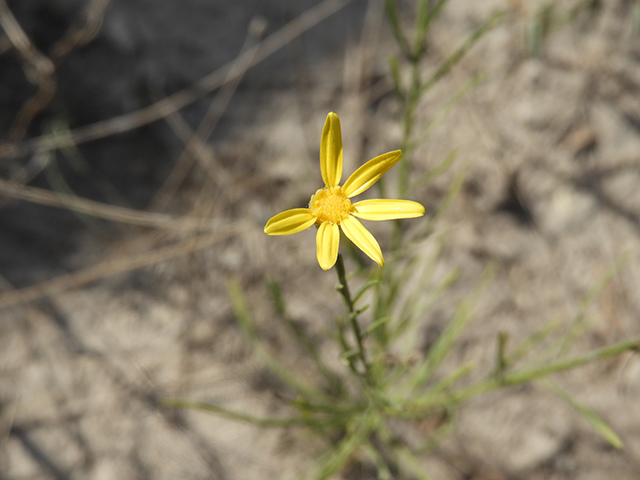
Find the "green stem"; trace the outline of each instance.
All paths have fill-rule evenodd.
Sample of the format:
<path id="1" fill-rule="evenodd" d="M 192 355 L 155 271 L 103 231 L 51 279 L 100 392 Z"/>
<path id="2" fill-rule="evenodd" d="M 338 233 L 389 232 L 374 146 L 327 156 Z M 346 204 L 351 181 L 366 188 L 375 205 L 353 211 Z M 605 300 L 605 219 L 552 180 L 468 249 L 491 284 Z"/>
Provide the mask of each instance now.
<path id="1" fill-rule="evenodd" d="M 413 133 L 415 112 L 420 98 L 420 91 L 422 87 L 422 81 L 420 75 L 420 69 L 421 55 L 410 60 L 410 65 L 411 77 L 409 83 L 407 94 L 402 98 L 403 102 L 402 109 L 403 137 L 401 145 L 403 156 L 398 166 L 397 190 L 399 198 L 405 198 L 409 189 L 409 175 L 411 151 L 411 140 Z M 401 221 L 395 221 L 389 249 L 394 252 L 400 248 L 402 233 Z"/>
<path id="2" fill-rule="evenodd" d="M 510 384 L 519 384 L 555 373 L 570 369 L 619 354 L 628 351 L 640 349 L 640 340 L 626 341 L 591 351 L 583 355 L 569 359 L 560 361 L 550 365 L 505 375 L 503 378 L 503 383 Z"/>
<path id="3" fill-rule="evenodd" d="M 159 398 L 158 404 L 167 408 L 190 409 L 206 411 L 214 413 L 227 418 L 244 422 L 263 427 L 287 427 L 299 425 L 306 425 L 310 423 L 310 419 L 304 419 L 296 417 L 282 418 L 277 419 L 256 417 L 248 414 L 231 410 L 212 404 L 201 402 L 194 402 L 186 400 L 170 398 Z"/>
<path id="4" fill-rule="evenodd" d="M 388 20 L 389 20 L 392 32 L 396 39 L 400 48 L 405 56 L 405 57 L 410 58 L 411 54 L 411 48 L 404 34 L 399 20 L 396 3 L 396 0 L 385 0 L 386 11 Z"/>
<path id="5" fill-rule="evenodd" d="M 441 406 L 442 407 L 463 402 L 476 395 L 503 387 L 523 384 L 538 379 L 544 378 L 549 375 L 571 369 L 599 360 L 611 357 L 627 351 L 636 351 L 640 349 L 640 340 L 626 341 L 598 349 L 570 359 L 562 360 L 552 364 L 511 373 L 505 374 L 500 378 L 492 377 L 470 386 L 450 393 L 442 393 L 438 392 L 432 395 L 428 393 L 422 396 L 414 405 L 418 407 L 417 411 L 423 411 L 427 409 Z"/>
<path id="6" fill-rule="evenodd" d="M 315 364 L 319 371 L 338 395 L 344 394 L 344 387 L 340 379 L 324 362 L 315 344 L 312 340 L 304 331 L 301 327 L 289 314 L 278 282 L 274 280 L 268 280 L 267 283 L 276 312 L 278 317 L 284 324 L 296 340 L 304 349 Z"/>
<path id="7" fill-rule="evenodd" d="M 411 77 L 407 94 L 404 99 L 403 112 L 403 138 L 401 148 L 403 152 L 403 157 L 400 162 L 398 177 L 398 194 L 400 198 L 404 198 L 408 192 L 409 163 L 411 153 L 409 149 L 413 132 L 415 111 L 420 98 L 419 93 L 421 88 L 420 67 L 420 59 L 411 62 Z"/>
<path id="8" fill-rule="evenodd" d="M 343 258 L 341 254 L 338 254 L 336 265 L 336 270 L 339 281 L 337 288 L 344 300 L 347 308 L 348 318 L 356 340 L 358 352 L 358 356 L 365 370 L 365 377 L 370 381 L 370 367 L 365 354 L 362 332 L 358 323 L 357 318 L 359 312 L 356 309 L 348 286 Z"/>

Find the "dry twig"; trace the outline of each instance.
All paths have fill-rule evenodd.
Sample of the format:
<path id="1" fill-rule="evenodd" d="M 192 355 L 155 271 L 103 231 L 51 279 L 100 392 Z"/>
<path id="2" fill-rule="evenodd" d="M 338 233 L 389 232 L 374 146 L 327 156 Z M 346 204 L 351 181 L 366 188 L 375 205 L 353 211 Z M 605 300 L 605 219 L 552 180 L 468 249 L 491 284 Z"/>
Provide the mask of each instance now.
<path id="1" fill-rule="evenodd" d="M 216 232 L 203 234 L 193 238 L 188 238 L 175 244 L 131 255 L 119 256 L 101 262 L 96 265 L 79 271 L 64 275 L 24 288 L 0 293 L 0 310 L 6 308 L 37 300 L 46 296 L 55 295 L 67 290 L 84 286 L 90 283 L 112 275 L 129 272 L 210 247 L 214 244 L 223 241 L 248 230 L 249 226 L 246 222 L 239 221 L 220 228 Z"/>
<path id="2" fill-rule="evenodd" d="M 212 151 L 208 147 L 206 142 L 213 132 L 230 101 L 244 75 L 251 66 L 255 52 L 251 47 L 256 36 L 255 29 L 250 26 L 248 34 L 240 54 L 229 71 L 227 79 L 210 105 L 208 110 L 195 132 L 191 132 L 188 126 L 177 112 L 167 117 L 168 123 L 185 143 L 185 148 L 163 186 L 156 195 L 152 204 L 155 208 L 161 209 L 165 207 L 173 196 L 191 168 L 194 160 L 198 160 L 200 164 L 216 186 L 221 187 L 229 181 L 228 176 L 222 168 L 215 168 L 217 163 Z M 251 50 L 253 54 L 243 55 Z"/>
<path id="3" fill-rule="evenodd" d="M 177 218 L 173 216 L 160 213 L 148 212 L 110 205 L 71 195 L 60 193 L 56 193 L 40 188 L 22 185 L 17 183 L 0 180 L 0 195 L 57 208 L 65 208 L 75 212 L 109 220 L 138 226 L 180 231 L 202 229 L 208 227 L 209 230 L 215 228 L 211 219 L 186 216 Z"/>
<path id="4" fill-rule="evenodd" d="M 5 0 L 0 0 L 0 23 L 9 41 L 20 57 L 25 74 L 30 83 L 38 86 L 38 92 L 22 106 L 14 121 L 9 134 L 9 139 L 14 142 L 20 141 L 24 136 L 33 118 L 50 102 L 56 89 L 55 75 L 55 65 L 49 58 L 38 50 L 17 21 L 8 6 Z"/>
<path id="5" fill-rule="evenodd" d="M 105 12 L 111 1 L 112 0 L 91 0 L 83 11 L 82 20 L 72 25 L 61 39 L 55 44 L 51 50 L 50 58 L 57 65 L 76 48 L 86 45 L 92 41 L 98 34 L 103 23 Z"/>
<path id="6" fill-rule="evenodd" d="M 49 105 L 57 88 L 57 84 L 55 76 L 56 68 L 73 49 L 88 43 L 96 36 L 101 27 L 105 11 L 111 0 L 93 0 L 89 3 L 84 11 L 84 20 L 71 27 L 62 38 L 53 46 L 50 57 L 39 51 L 14 17 L 5 0 L 0 0 L 0 24 L 6 33 L 7 45 L 0 45 L 0 53 L 9 48 L 14 47 L 22 61 L 25 74 L 30 83 L 39 86 L 36 94 L 24 103 L 13 122 L 9 135 L 10 142 L 17 143 L 23 139 L 29 127 L 36 115 Z"/>
<path id="7" fill-rule="evenodd" d="M 143 109 L 72 130 L 70 134 L 73 142 L 79 144 L 132 130 L 164 118 L 176 112 L 212 91 L 218 89 L 230 79 L 229 71 L 243 58 L 235 60 L 205 77 L 195 84 Z M 306 12 L 246 52 L 242 57 L 253 57 L 248 66 L 253 67 L 286 45 L 292 40 L 349 4 L 352 0 L 326 0 Z M 0 158 L 13 158 L 33 153 L 38 150 L 51 150 L 63 147 L 59 139 L 51 135 L 44 135 L 19 144 L 0 145 Z"/>

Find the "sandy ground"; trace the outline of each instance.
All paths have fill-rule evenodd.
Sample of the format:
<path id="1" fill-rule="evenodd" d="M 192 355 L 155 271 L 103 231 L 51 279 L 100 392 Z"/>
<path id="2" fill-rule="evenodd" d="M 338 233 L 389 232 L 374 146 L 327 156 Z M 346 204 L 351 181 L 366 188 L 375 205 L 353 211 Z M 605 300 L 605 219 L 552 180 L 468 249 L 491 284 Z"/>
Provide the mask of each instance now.
<path id="1" fill-rule="evenodd" d="M 263 339 L 281 352 L 284 362 L 304 376 L 310 367 L 274 324 L 264 279 L 280 280 L 291 312 L 319 341 L 329 361 L 339 367 L 333 346 L 323 340 L 341 306 L 332 272 L 323 272 L 316 263 L 313 231 L 276 239 L 261 232 L 267 218 L 282 210 L 304 205 L 320 184 L 317 157 L 319 136 L 327 110 L 341 115 L 347 173 L 373 155 L 396 148 L 400 141 L 397 104 L 385 83 L 387 55 L 395 51 L 380 12 L 375 6 L 351 11 L 354 28 L 338 49 L 332 43 L 322 55 L 298 40 L 289 45 L 288 84 L 265 66 L 236 91 L 210 144 L 209 166 L 195 165 L 179 193 L 149 210 L 214 219 L 213 229 L 189 230 L 98 226 L 38 205 L 22 211 L 16 201 L 4 205 L 3 275 L 20 287 L 114 259 L 125 259 L 117 275 L 96 274 L 90 283 L 19 305 L 4 305 L 0 327 L 0 479 L 199 479 L 296 478 L 318 453 L 319 444 L 305 432 L 261 429 L 198 412 L 164 410 L 154 402 L 160 394 L 202 400 L 265 416 L 286 412 L 279 389 L 247 348 L 232 315 L 226 290 L 230 278 L 242 281 Z M 525 33 L 536 2 L 472 2 L 452 0 L 431 32 L 426 74 L 434 70 L 498 6 L 511 11 L 423 101 L 418 111 L 420 126 L 439 118 L 449 99 L 479 74 L 482 80 L 455 105 L 413 156 L 415 175 L 430 171 L 455 148 L 459 153 L 453 169 L 412 196 L 433 213 L 459 169 L 467 169 L 463 190 L 429 239 L 415 248 L 423 257 L 444 241 L 438 272 L 461 268 L 462 278 L 423 319 L 420 335 L 426 339 L 445 326 L 458 299 L 470 292 L 489 260 L 499 261 L 499 273 L 476 306 L 474 320 L 450 361 L 491 365 L 498 330 L 516 342 L 555 317 L 569 324 L 581 307 L 583 299 L 623 254 L 622 269 L 584 311 L 592 328 L 575 346 L 576 352 L 639 336 L 640 158 L 640 36 L 633 31 L 632 2 L 604 1 L 600 10 L 553 29 L 537 59 L 526 56 Z M 453 434 L 423 462 L 435 480 L 482 479 L 638 479 L 640 475 L 640 356 L 628 354 L 553 378 L 610 423 L 626 444 L 624 450 L 614 450 L 569 406 L 537 383 L 476 397 L 463 408 Z M 101 141 L 82 147 L 84 156 L 123 152 L 118 142 L 139 142 L 124 152 L 151 160 L 155 152 L 170 159 L 153 173 L 163 181 L 185 145 L 174 133 L 179 118 L 172 129 L 165 123 L 146 128 L 145 136 Z M 138 190 L 133 182 L 115 185 L 131 195 L 125 206 L 147 206 L 160 185 L 151 174 Z M 125 265 L 166 245 L 177 245 L 180 253 L 131 272 Z M 195 128 L 211 99 L 185 112 L 185 122 Z M 27 247 L 16 239 L 22 231 L 39 232 L 46 238 Z M 384 247 L 391 228 L 383 223 L 371 226 Z M 47 233 L 68 243 L 47 252 Z M 558 2 L 559 16 L 579 2 Z M 370 85 L 383 85 L 373 99 L 364 94 Z M 320 26 L 314 38 L 334 35 Z M 363 471 L 353 478 L 371 478 Z"/>

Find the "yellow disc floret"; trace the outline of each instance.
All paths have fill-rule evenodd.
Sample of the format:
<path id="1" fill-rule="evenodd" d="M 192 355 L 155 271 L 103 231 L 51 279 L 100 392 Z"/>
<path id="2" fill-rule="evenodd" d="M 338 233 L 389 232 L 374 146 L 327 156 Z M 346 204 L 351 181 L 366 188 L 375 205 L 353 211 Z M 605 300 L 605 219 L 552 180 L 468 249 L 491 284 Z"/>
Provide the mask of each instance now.
<path id="1" fill-rule="evenodd" d="M 338 224 L 349 216 L 353 210 L 353 206 L 350 200 L 342 191 L 341 187 L 326 187 L 318 190 L 310 199 L 309 207 L 312 213 L 316 218 L 316 224 L 319 225 L 324 222 L 328 222 L 334 224 Z"/>

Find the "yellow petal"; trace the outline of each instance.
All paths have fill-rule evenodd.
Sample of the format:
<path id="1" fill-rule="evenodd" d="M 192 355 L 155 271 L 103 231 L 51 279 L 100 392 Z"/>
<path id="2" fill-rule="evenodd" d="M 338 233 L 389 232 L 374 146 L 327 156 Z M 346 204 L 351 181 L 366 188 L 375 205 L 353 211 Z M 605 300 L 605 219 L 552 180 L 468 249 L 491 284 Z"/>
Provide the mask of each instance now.
<path id="1" fill-rule="evenodd" d="M 335 263 L 337 259 L 340 235 L 338 225 L 327 222 L 323 222 L 318 229 L 316 238 L 317 248 L 317 258 L 320 265 L 323 270 L 329 270 Z"/>
<path id="2" fill-rule="evenodd" d="M 272 217 L 267 223 L 264 228 L 264 232 L 269 235 L 288 235 L 300 232 L 314 224 L 316 220 L 315 216 L 312 215 L 310 210 L 305 208 L 298 208 L 285 211 Z"/>
<path id="3" fill-rule="evenodd" d="M 339 186 L 342 174 L 343 156 L 341 129 L 340 121 L 337 114 L 330 112 L 327 116 L 323 130 L 320 147 L 320 164 L 322 177 L 324 182 L 327 187 Z"/>
<path id="4" fill-rule="evenodd" d="M 352 216 L 350 216 L 339 224 L 346 236 L 359 248 L 380 266 L 384 265 L 384 261 L 379 244 L 373 236 L 357 219 Z"/>
<path id="5" fill-rule="evenodd" d="M 391 168 L 402 158 L 402 152 L 397 150 L 380 155 L 369 161 L 356 170 L 346 181 L 342 188 L 343 192 L 350 198 L 363 192 L 374 184 Z"/>
<path id="6" fill-rule="evenodd" d="M 416 202 L 405 200 L 372 199 L 361 201 L 352 206 L 356 209 L 353 213 L 356 217 L 364 219 L 377 221 L 382 220 L 390 220 L 404 218 L 413 218 L 422 216 L 425 212 L 424 206 Z"/>

